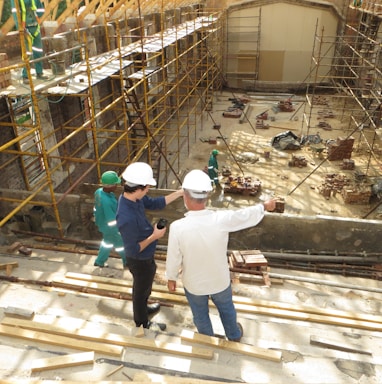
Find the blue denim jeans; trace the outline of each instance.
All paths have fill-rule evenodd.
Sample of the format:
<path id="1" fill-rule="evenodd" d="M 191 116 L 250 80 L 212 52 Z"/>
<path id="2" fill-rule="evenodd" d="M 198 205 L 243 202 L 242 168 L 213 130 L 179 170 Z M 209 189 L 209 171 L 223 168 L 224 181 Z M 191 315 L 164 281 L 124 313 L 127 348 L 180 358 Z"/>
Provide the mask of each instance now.
<path id="1" fill-rule="evenodd" d="M 229 285 L 226 289 L 218 293 L 210 295 L 196 295 L 192 294 L 185 289 L 185 293 L 193 315 L 193 321 L 199 333 L 210 336 L 214 335 L 213 329 L 209 313 L 209 307 L 208 302 L 210 296 L 217 309 L 225 331 L 226 337 L 230 340 L 239 339 L 242 335 L 237 323 L 237 314 L 233 303 L 231 286 Z"/>

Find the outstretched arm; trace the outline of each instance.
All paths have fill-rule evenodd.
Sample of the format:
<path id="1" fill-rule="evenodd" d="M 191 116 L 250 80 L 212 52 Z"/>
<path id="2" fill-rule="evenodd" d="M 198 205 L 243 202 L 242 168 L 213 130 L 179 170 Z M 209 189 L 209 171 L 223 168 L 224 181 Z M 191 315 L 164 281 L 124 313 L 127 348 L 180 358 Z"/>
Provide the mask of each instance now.
<path id="1" fill-rule="evenodd" d="M 166 196 L 165 197 L 166 205 L 170 204 L 178 198 L 183 196 L 183 189 L 180 189 Z"/>

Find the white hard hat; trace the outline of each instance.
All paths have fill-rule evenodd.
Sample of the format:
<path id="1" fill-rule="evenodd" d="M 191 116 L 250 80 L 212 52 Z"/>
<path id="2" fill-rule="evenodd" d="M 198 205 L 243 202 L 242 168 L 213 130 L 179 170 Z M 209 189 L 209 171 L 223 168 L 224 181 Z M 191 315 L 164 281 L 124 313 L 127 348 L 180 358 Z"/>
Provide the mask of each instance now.
<path id="1" fill-rule="evenodd" d="M 182 186 L 183 189 L 189 191 L 190 195 L 195 198 L 203 198 L 207 197 L 208 193 L 213 190 L 210 178 L 204 171 L 200 170 L 191 170 L 185 177 Z"/>
<path id="2" fill-rule="evenodd" d="M 147 185 L 156 186 L 156 181 L 153 177 L 153 171 L 150 165 L 146 163 L 142 162 L 136 162 L 131 164 L 126 168 L 122 174 L 122 177 L 128 185 L 143 185 L 143 186 Z"/>

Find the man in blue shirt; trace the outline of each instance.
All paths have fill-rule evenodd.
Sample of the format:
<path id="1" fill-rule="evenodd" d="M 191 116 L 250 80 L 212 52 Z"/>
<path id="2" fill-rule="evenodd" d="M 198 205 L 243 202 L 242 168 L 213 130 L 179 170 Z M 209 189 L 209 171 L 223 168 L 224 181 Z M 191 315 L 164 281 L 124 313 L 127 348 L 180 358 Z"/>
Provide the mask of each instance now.
<path id="1" fill-rule="evenodd" d="M 148 305 L 148 300 L 151 293 L 153 283 L 156 270 L 156 264 L 154 258 L 157 242 L 159 238 L 163 237 L 166 231 L 166 227 L 159 229 L 151 224 L 145 214 L 145 209 L 154 210 L 160 210 L 175 200 L 183 195 L 183 190 L 176 191 L 166 196 L 162 196 L 153 198 L 147 196 L 150 186 L 155 186 L 156 182 L 154 178 L 152 169 L 148 164 L 141 162 L 137 162 L 129 165 L 122 174 L 124 181 L 124 192 L 119 199 L 117 213 L 117 225 L 122 237 L 124 245 L 126 260 L 126 265 L 133 277 L 133 286 L 132 295 L 134 318 L 135 323 L 137 327 L 149 328 L 152 324 L 149 320 L 149 315 L 153 315 L 159 311 L 160 307 L 159 303 Z M 166 329 L 164 324 L 162 330 Z"/>

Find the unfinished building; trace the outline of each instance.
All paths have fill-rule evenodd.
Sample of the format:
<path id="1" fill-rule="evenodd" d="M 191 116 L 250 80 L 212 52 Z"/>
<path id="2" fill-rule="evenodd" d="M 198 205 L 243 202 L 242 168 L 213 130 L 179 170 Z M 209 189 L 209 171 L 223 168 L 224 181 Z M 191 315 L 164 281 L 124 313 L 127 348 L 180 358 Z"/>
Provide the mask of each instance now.
<path id="1" fill-rule="evenodd" d="M 0 335 L 0 382 L 98 382 L 105 380 L 140 383 L 300 383 L 357 384 L 382 382 L 380 242 L 382 180 L 381 173 L 382 75 L 381 71 L 382 1 L 339 0 L 325 1 L 297 0 L 103 0 L 45 0 L 45 14 L 40 18 L 44 53 L 41 61 L 47 79 L 36 78 L 35 61 L 29 54 L 22 28 L 16 30 L 7 0 L 0 1 L 2 13 L 0 60 L 0 166 L 3 182 L 0 191 Z M 110 268 L 98 268 L 94 263 L 101 237 L 93 221 L 93 194 L 104 171 L 113 170 L 120 174 L 130 162 L 145 161 L 152 165 L 159 188 L 150 190 L 151 195 L 165 194 L 180 187 L 184 174 L 192 168 L 204 169 L 212 147 L 220 150 L 223 191 L 211 194 L 209 204 L 213 209 L 240 208 L 271 196 L 281 196 L 278 212 L 266 214 L 260 225 L 231 234 L 227 259 L 231 273 L 235 304 L 244 332 L 242 343 L 226 341 L 215 307 L 210 307 L 216 338 L 194 333 L 193 320 L 182 291 L 168 293 L 164 269 L 166 238 L 157 246 L 157 275 L 150 298 L 162 306 L 155 319 L 168 324 L 167 333 L 134 328 L 131 298 L 131 277 L 116 254 L 110 254 Z M 170 223 L 185 213 L 182 200 L 163 210 Z M 293 138 L 294 150 L 274 146 L 284 138 Z M 149 213 L 153 222 L 159 218 Z"/>
<path id="2" fill-rule="evenodd" d="M 328 120 L 335 115 L 340 122 L 337 128 L 343 130 L 366 150 L 367 165 L 356 171 L 368 181 L 368 193 L 373 184 L 378 184 L 380 166 L 379 143 L 380 121 L 380 3 L 365 0 L 359 6 L 347 1 L 318 2 L 308 1 L 265 2 L 261 1 L 229 2 L 226 7 L 215 2 L 176 1 L 166 4 L 154 1 L 137 2 L 131 5 L 123 2 L 101 4 L 91 2 L 80 7 L 77 3 L 67 6 L 57 17 L 58 1 L 48 3 L 42 20 L 44 50 L 43 65 L 49 78 L 45 81 L 35 79 L 33 60 L 26 54 L 27 48 L 18 31 L 11 31 L 13 18 L 9 17 L 2 30 L 1 99 L 1 168 L 5 174 L 1 197 L 1 226 L 11 222 L 22 223 L 40 216 L 37 226 L 63 237 L 70 225 L 77 230 L 90 215 L 79 198 L 75 202 L 67 197 L 81 196 L 80 187 L 85 184 L 97 184 L 103 171 L 112 169 L 120 173 L 128 163 L 138 160 L 148 161 L 155 169 L 158 186 L 165 189 L 177 189 L 185 170 L 182 166 L 204 125 L 219 125 L 211 114 L 216 97 L 226 88 L 255 93 L 265 92 L 306 95 L 298 110 L 301 115 L 298 136 L 308 136 L 316 131 L 315 120 L 320 119 L 319 128 L 329 128 Z M 23 84 L 20 73 L 25 66 L 31 84 Z"/>

